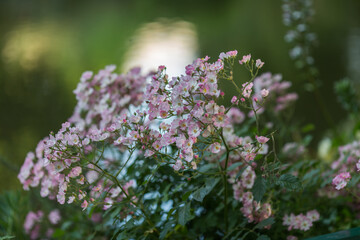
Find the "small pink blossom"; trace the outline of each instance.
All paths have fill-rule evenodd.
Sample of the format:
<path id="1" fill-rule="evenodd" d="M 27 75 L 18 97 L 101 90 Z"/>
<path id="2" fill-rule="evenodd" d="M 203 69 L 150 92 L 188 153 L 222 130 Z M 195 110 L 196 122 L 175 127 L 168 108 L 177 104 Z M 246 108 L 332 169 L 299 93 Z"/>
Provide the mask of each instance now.
<path id="1" fill-rule="evenodd" d="M 262 89 L 261 92 L 261 96 L 264 98 L 268 96 L 269 92 L 270 91 L 266 89 Z"/>
<path id="2" fill-rule="evenodd" d="M 242 59 L 243 60 L 241 60 L 238 62 L 242 65 L 244 63 L 248 63 L 249 62 L 251 58 L 251 54 L 247 54 L 249 55 L 244 55 Z"/>
<path id="3" fill-rule="evenodd" d="M 235 96 L 233 96 L 231 100 L 232 105 L 233 104 L 237 104 L 238 102 L 238 98 Z"/>
<path id="4" fill-rule="evenodd" d="M 262 136 L 256 136 L 257 141 L 261 144 L 264 144 L 269 141 L 269 138 Z"/>
<path id="5" fill-rule="evenodd" d="M 77 166 L 72 169 L 71 170 L 69 174 L 69 177 L 73 178 L 79 176 L 81 174 L 82 170 L 80 166 Z"/>
<path id="6" fill-rule="evenodd" d="M 332 183 L 335 187 L 335 189 L 339 190 L 345 187 L 351 178 L 351 176 L 349 172 L 345 172 L 338 174 L 332 181 Z"/>
<path id="7" fill-rule="evenodd" d="M 212 153 L 216 153 L 220 152 L 221 148 L 221 147 L 220 143 L 216 142 L 211 145 L 210 146 L 210 150 Z"/>
<path id="8" fill-rule="evenodd" d="M 88 207 L 88 203 L 85 199 L 81 205 L 83 211 Z"/>
<path id="9" fill-rule="evenodd" d="M 260 68 L 258 69 L 262 68 L 263 64 L 264 66 L 264 61 L 263 63 L 260 59 L 257 59 L 256 62 L 256 64 L 255 64 L 257 68 Z"/>
<path id="10" fill-rule="evenodd" d="M 55 225 L 56 224 L 58 224 L 59 223 L 61 219 L 60 212 L 58 209 L 56 209 L 50 212 L 48 217 L 50 222 Z"/>

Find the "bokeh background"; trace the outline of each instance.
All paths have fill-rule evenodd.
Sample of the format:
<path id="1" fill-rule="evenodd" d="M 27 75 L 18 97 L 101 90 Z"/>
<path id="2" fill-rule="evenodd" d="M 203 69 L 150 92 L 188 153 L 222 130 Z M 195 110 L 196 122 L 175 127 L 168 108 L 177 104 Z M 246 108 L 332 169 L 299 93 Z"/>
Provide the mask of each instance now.
<path id="1" fill-rule="evenodd" d="M 329 125 L 315 103 L 314 93 L 306 87 L 306 80 L 289 56 L 290 44 L 285 41 L 284 37 L 288 29 L 283 23 L 282 0 L 229 0 L 215 1 L 205 0 L 191 1 L 187 0 L 177 1 L 154 0 L 134 1 L 84 1 L 56 0 L 48 1 L 0 0 L 0 194 L 5 191 L 21 188 L 16 176 L 27 152 L 34 150 L 38 142 L 52 130 L 57 131 L 63 122 L 71 115 L 76 102 L 72 92 L 76 87 L 82 72 L 89 70 L 97 71 L 107 65 L 116 63 L 119 71 L 125 71 L 131 67 L 138 65 L 143 66 L 145 70 L 154 69 L 160 64 L 168 65 L 169 75 L 180 74 L 186 65 L 195 58 L 208 55 L 215 60 L 220 52 L 237 49 L 241 55 L 250 53 L 256 58 L 260 58 L 265 62 L 264 70 L 282 74 L 284 79 L 289 80 L 293 83 L 293 88 L 299 95 L 293 120 L 298 122 L 300 127 L 310 124 L 314 138 L 310 146 L 315 152 L 320 141 L 328 134 Z M 334 125 L 343 125 L 345 130 L 347 124 L 344 113 L 336 99 L 333 88 L 334 82 L 347 77 L 357 86 L 360 82 L 360 0 L 314 0 L 315 14 L 309 26 L 318 37 L 313 51 L 314 65 L 318 71 L 319 89 Z M 246 71 L 236 73 L 236 79 L 247 79 Z M 231 91 L 232 86 L 224 85 Z M 230 93 L 226 99 L 230 99 Z"/>

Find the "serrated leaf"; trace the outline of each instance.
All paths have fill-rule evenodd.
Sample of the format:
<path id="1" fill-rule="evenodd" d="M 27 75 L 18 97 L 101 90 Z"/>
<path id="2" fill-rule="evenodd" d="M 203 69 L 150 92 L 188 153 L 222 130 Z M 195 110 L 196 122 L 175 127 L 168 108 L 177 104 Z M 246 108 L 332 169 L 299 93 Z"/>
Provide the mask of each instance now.
<path id="1" fill-rule="evenodd" d="M 254 229 L 261 229 L 265 227 L 266 226 L 271 225 L 275 223 L 275 221 L 273 217 L 269 217 L 271 218 L 268 218 L 262 221 L 255 226 Z"/>
<path id="2" fill-rule="evenodd" d="M 290 174 L 282 174 L 278 180 L 277 178 L 276 184 L 282 187 L 287 189 L 288 190 L 293 191 L 301 189 L 302 187 L 300 180 L 296 177 Z"/>
<path id="3" fill-rule="evenodd" d="M 255 240 L 271 240 L 270 237 L 269 237 L 266 235 L 262 235 L 260 236 Z"/>
<path id="4" fill-rule="evenodd" d="M 184 206 L 180 207 L 178 211 L 178 223 L 181 225 L 185 226 L 186 223 L 194 217 L 191 214 L 191 209 L 190 202 L 187 202 Z"/>
<path id="5" fill-rule="evenodd" d="M 264 180 L 261 176 L 257 176 L 255 180 L 254 185 L 252 189 L 252 191 L 254 198 L 255 201 L 260 202 L 262 198 L 266 192 L 266 185 L 265 178 Z"/>
<path id="6" fill-rule="evenodd" d="M 202 187 L 197 190 L 193 193 L 193 198 L 198 201 L 201 202 L 202 202 L 205 196 L 208 195 L 220 180 L 219 178 L 210 178 L 205 181 L 205 186 Z"/>

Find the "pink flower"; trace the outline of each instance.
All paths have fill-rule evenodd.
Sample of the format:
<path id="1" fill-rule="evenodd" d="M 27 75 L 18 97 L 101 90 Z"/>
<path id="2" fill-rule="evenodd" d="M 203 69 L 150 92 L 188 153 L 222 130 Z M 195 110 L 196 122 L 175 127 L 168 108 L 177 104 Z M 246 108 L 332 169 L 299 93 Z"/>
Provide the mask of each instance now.
<path id="1" fill-rule="evenodd" d="M 360 171 L 360 159 L 356 164 L 357 171 Z"/>
<path id="2" fill-rule="evenodd" d="M 65 166 L 63 162 L 61 160 L 54 163 L 54 168 L 57 173 L 58 173 L 64 170 Z"/>
<path id="3" fill-rule="evenodd" d="M 244 55 L 242 59 L 243 60 L 241 60 L 238 62 L 242 65 L 244 63 L 248 63 L 249 62 L 251 58 L 251 54 L 247 54 L 249 55 Z"/>
<path id="4" fill-rule="evenodd" d="M 231 100 L 232 105 L 233 104 L 237 104 L 238 102 L 238 98 L 235 96 L 233 96 Z"/>
<path id="5" fill-rule="evenodd" d="M 51 211 L 48 216 L 50 222 L 55 225 L 55 224 L 59 223 L 61 219 L 60 212 L 58 209 L 54 209 L 56 210 Z"/>
<path id="6" fill-rule="evenodd" d="M 216 153 L 220 152 L 221 148 L 221 147 L 220 143 L 216 142 L 210 145 L 210 150 L 212 153 Z"/>
<path id="7" fill-rule="evenodd" d="M 243 86 L 242 92 L 243 90 L 242 94 L 245 98 L 249 98 L 252 92 L 253 83 L 251 81 L 250 83 L 247 82 L 241 85 Z"/>
<path id="8" fill-rule="evenodd" d="M 261 96 L 264 98 L 268 96 L 269 92 L 270 91 L 266 89 L 262 89 L 261 92 Z"/>
<path id="9" fill-rule="evenodd" d="M 349 172 L 344 172 L 339 174 L 333 179 L 332 183 L 335 187 L 338 191 L 339 190 L 345 187 L 351 178 L 351 176 Z"/>
<path id="10" fill-rule="evenodd" d="M 70 170 L 69 177 L 73 178 L 79 176 L 81 174 L 82 170 L 80 166 L 76 166 L 78 167 L 74 167 L 71 171 Z"/>
<path id="11" fill-rule="evenodd" d="M 88 207 L 88 203 L 85 199 L 81 205 L 83 211 Z"/>
<path id="12" fill-rule="evenodd" d="M 269 138 L 262 136 L 258 136 L 260 137 L 256 136 L 257 141 L 261 144 L 264 144 L 269 141 Z"/>
<path id="13" fill-rule="evenodd" d="M 256 64 L 255 64 L 257 68 L 260 68 L 258 69 L 262 68 L 263 64 L 264 66 L 264 61 L 263 63 L 260 59 L 257 59 L 256 62 Z"/>

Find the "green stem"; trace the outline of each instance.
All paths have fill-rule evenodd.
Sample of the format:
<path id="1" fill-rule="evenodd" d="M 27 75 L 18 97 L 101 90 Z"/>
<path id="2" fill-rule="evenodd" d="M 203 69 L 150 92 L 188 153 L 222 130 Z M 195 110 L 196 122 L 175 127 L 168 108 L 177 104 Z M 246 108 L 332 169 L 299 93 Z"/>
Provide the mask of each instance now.
<path id="1" fill-rule="evenodd" d="M 141 206 L 133 201 L 123 188 L 116 177 L 112 175 L 104 170 L 96 163 L 91 163 L 95 166 L 101 171 L 102 171 L 104 175 L 108 176 L 109 179 L 113 180 L 116 184 L 122 191 L 129 200 L 130 202 L 131 203 L 141 211 L 145 217 L 146 221 L 150 224 L 149 225 L 153 227 L 156 232 L 158 232 L 158 231 L 155 226 L 150 219 L 148 215 L 142 205 Z"/>
<path id="2" fill-rule="evenodd" d="M 230 150 L 223 136 L 223 134 L 222 129 L 220 135 L 226 149 L 226 157 L 224 169 L 223 174 L 223 182 L 225 191 L 224 192 L 224 205 L 225 213 L 224 211 L 225 229 L 225 233 L 229 232 L 228 231 L 228 198 L 227 200 L 228 194 L 227 172 L 227 170 L 229 158 Z"/>

